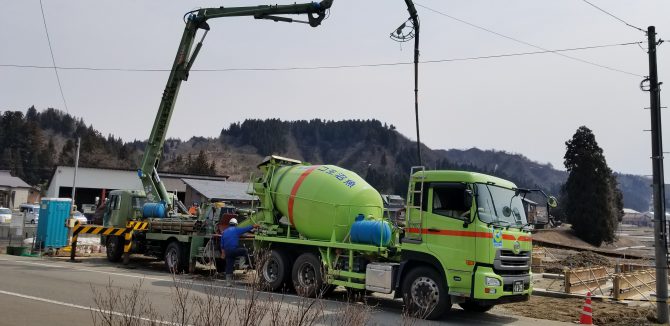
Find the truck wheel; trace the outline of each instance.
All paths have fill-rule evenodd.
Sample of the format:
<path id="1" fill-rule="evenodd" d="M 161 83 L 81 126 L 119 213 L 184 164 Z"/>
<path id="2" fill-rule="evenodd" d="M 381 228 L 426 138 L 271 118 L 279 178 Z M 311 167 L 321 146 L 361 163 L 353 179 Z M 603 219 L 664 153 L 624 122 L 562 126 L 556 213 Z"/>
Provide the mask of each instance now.
<path id="1" fill-rule="evenodd" d="M 424 266 L 420 266 L 410 270 L 403 281 L 402 290 L 405 306 L 411 316 L 428 319 L 436 319 L 451 309 L 451 302 L 447 288 L 439 274 L 434 269 Z"/>
<path id="2" fill-rule="evenodd" d="M 295 260 L 292 270 L 292 274 L 293 286 L 298 294 L 305 297 L 315 297 L 322 294 L 327 290 L 324 288 L 323 267 L 321 261 L 317 256 L 311 253 L 303 253 Z"/>
<path id="3" fill-rule="evenodd" d="M 116 236 L 108 236 L 106 243 L 106 253 L 108 261 L 113 262 L 120 262 L 123 254 L 123 238 Z"/>
<path id="4" fill-rule="evenodd" d="M 488 311 L 492 309 L 495 305 L 490 305 L 477 302 L 470 301 L 468 302 L 460 303 L 459 306 L 466 311 L 472 312 L 483 313 Z"/>
<path id="5" fill-rule="evenodd" d="M 271 250 L 269 255 L 263 265 L 261 279 L 263 286 L 272 291 L 277 291 L 283 288 L 287 281 L 290 270 L 290 262 L 288 257 L 283 251 L 275 250 Z"/>
<path id="6" fill-rule="evenodd" d="M 188 263 L 184 253 L 178 241 L 171 241 L 168 245 L 165 251 L 165 265 L 168 271 L 172 273 L 184 273 L 187 269 Z"/>

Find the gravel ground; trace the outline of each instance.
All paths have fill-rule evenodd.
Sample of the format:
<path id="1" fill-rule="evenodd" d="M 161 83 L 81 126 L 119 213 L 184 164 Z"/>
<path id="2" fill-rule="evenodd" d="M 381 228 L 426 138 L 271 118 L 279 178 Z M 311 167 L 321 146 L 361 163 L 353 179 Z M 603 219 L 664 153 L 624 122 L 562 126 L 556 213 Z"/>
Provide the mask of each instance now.
<path id="1" fill-rule="evenodd" d="M 536 296 L 532 296 L 528 302 L 503 305 L 495 308 L 504 311 L 508 311 L 516 315 L 535 318 L 553 320 L 567 322 L 575 322 L 579 320 L 580 314 L 583 308 L 584 300 L 580 299 L 553 298 Z M 603 325 L 658 325 L 653 322 L 655 314 L 655 309 L 648 304 L 644 306 L 628 306 L 623 304 L 612 302 L 605 302 L 593 301 L 592 303 L 594 324 Z"/>

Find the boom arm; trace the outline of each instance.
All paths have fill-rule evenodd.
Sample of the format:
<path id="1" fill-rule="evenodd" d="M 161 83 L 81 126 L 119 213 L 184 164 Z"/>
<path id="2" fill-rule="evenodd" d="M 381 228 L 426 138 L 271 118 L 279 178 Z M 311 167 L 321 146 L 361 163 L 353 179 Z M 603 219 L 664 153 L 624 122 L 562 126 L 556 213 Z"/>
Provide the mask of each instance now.
<path id="1" fill-rule="evenodd" d="M 167 131 L 181 83 L 187 80 L 190 69 L 202 46 L 203 41 L 210 28 L 206 20 L 213 18 L 243 16 L 252 16 L 257 19 L 267 19 L 275 21 L 308 23 L 311 27 L 318 27 L 325 17 L 326 10 L 331 7 L 333 0 L 324 0 L 318 3 L 314 2 L 302 4 L 284 5 L 271 5 L 244 7 L 218 8 L 206 8 L 189 12 L 182 38 L 160 104 L 138 173 L 148 198 L 152 202 L 163 201 L 171 211 L 173 204 L 172 200 L 156 172 L 162 153 Z M 301 21 L 274 15 L 291 15 L 308 14 L 308 21 Z M 198 30 L 202 28 L 205 32 L 191 54 L 191 50 Z"/>

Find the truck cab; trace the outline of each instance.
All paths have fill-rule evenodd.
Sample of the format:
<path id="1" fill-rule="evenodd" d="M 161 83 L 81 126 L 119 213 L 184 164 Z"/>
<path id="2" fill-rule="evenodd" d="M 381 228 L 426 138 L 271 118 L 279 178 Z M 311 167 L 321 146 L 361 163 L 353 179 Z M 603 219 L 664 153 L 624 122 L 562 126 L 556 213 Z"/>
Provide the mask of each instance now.
<path id="1" fill-rule="evenodd" d="M 459 171 L 425 171 L 421 170 L 411 175 L 408 199 L 407 226 L 401 240 L 403 260 L 406 268 L 422 263 L 432 265 L 439 272 L 443 287 L 448 289 L 448 304 L 458 303 L 474 310 L 486 311 L 496 304 L 528 300 L 532 290 L 530 266 L 532 243 L 520 192 L 516 185 L 506 180 L 478 173 Z"/>
<path id="2" fill-rule="evenodd" d="M 103 226 L 125 227 L 128 221 L 142 219 L 142 208 L 147 200 L 145 193 L 143 191 L 135 190 L 115 190 L 110 192 L 106 202 L 103 217 Z"/>

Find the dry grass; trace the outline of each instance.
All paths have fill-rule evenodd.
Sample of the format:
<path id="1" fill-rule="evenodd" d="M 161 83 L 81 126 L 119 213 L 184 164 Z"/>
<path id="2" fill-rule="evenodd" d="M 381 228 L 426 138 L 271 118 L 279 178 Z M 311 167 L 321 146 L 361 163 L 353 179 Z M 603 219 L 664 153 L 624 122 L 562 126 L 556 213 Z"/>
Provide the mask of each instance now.
<path id="1" fill-rule="evenodd" d="M 162 311 L 170 311 L 159 316 L 142 288 L 144 281 L 140 281 L 129 290 L 118 288 L 110 280 L 107 286 L 100 288 L 92 287 L 94 308 L 90 308 L 94 325 L 117 326 L 152 325 L 167 324 L 171 325 L 220 326 L 237 325 L 310 326 L 318 324 L 340 325 L 349 326 L 370 324 L 372 307 L 366 304 L 346 302 L 342 303 L 335 303 L 330 315 L 326 315 L 326 303 L 319 295 L 315 298 L 289 296 L 283 293 L 262 292 L 265 286 L 261 281 L 259 271 L 251 271 L 248 276 L 248 283 L 234 287 L 223 287 L 213 277 L 203 283 L 185 279 L 173 274 L 171 289 L 171 307 Z M 263 267 L 263 258 L 269 256 L 261 254 L 255 261 L 256 268 Z M 297 289 L 298 294 L 305 290 Z M 325 293 L 324 288 L 319 294 Z"/>
<path id="2" fill-rule="evenodd" d="M 162 324 L 162 321 L 149 300 L 147 300 L 146 295 L 142 290 L 143 280 L 134 285 L 128 291 L 118 287 L 116 288 L 110 278 L 107 285 L 101 289 L 91 286 L 93 297 L 93 303 L 97 309 L 91 309 L 91 314 L 94 325 L 117 326 L 154 325 Z"/>

